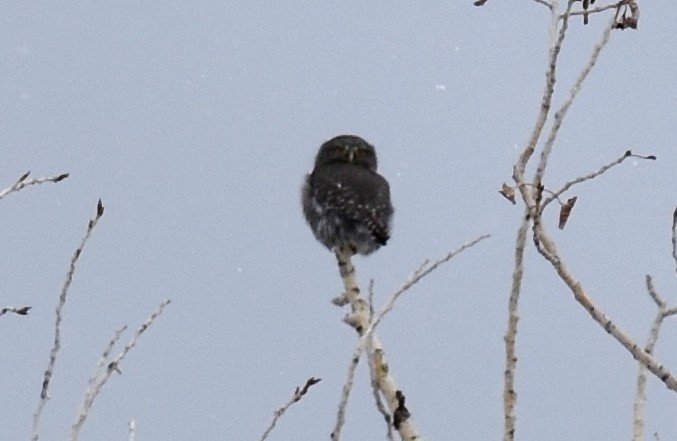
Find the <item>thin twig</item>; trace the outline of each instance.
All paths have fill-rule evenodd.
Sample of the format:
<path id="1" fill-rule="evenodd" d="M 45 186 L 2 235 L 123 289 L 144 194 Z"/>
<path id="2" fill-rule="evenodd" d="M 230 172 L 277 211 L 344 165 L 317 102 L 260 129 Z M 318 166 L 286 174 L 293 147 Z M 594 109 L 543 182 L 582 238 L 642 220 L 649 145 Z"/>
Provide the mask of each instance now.
<path id="1" fill-rule="evenodd" d="M 522 151 L 519 158 L 514 167 L 513 172 L 513 179 L 520 190 L 523 194 L 525 190 L 522 186 L 524 182 L 524 174 L 527 164 L 535 151 L 536 146 L 540 137 L 546 122 L 552 105 L 552 101 L 556 80 L 556 71 L 558 58 L 561 51 L 561 47 L 568 28 L 569 16 L 574 0 L 569 0 L 567 5 L 566 14 L 562 20 L 561 28 L 559 25 L 560 20 L 558 11 L 554 8 L 551 11 L 550 36 L 550 49 L 549 62 L 546 71 L 546 79 L 540 109 L 531 135 L 528 142 Z"/>
<path id="2" fill-rule="evenodd" d="M 588 75 L 596 63 L 603 48 L 605 47 L 609 40 L 611 32 L 614 28 L 617 19 L 613 18 L 605 29 L 599 42 L 594 46 L 590 57 L 578 76 L 567 97 L 561 107 L 555 112 L 553 124 L 543 147 L 537 169 L 533 179 L 533 184 L 540 184 L 542 180 L 559 131 L 563 123 L 567 113 Z M 562 28 L 568 22 L 567 15 L 563 19 Z M 572 0 L 569 0 L 568 9 L 566 13 L 570 12 Z"/>
<path id="3" fill-rule="evenodd" d="M 129 436 L 128 441 L 135 441 L 136 437 L 136 425 L 135 420 L 131 420 L 129 423 Z"/>
<path id="4" fill-rule="evenodd" d="M 545 208 L 555 199 L 559 200 L 559 196 L 566 192 L 573 186 L 595 178 L 601 175 L 610 169 L 620 164 L 630 157 L 632 157 L 650 160 L 654 160 L 657 158 L 652 155 L 647 156 L 634 154 L 628 149 L 623 155 L 613 161 L 586 175 L 578 177 L 565 183 L 561 188 L 551 193 L 552 195 L 544 200 L 541 205 L 540 212 L 542 214 Z"/>
<path id="5" fill-rule="evenodd" d="M 0 199 L 14 192 L 18 192 L 24 188 L 29 186 L 42 184 L 46 182 L 50 182 L 57 183 L 69 177 L 69 173 L 65 173 L 49 177 L 36 178 L 28 179 L 30 172 L 30 171 L 21 176 L 12 186 L 0 191 Z"/>
<path id="6" fill-rule="evenodd" d="M 378 371 L 378 365 L 373 356 L 376 352 L 374 345 L 373 333 L 386 314 L 391 311 L 395 303 L 401 295 L 427 275 L 465 250 L 475 245 L 479 242 L 489 237 L 489 235 L 482 235 L 476 239 L 465 244 L 428 266 L 427 259 L 390 298 L 378 314 L 374 315 L 372 310 L 369 324 L 361 338 L 353 355 L 351 366 L 347 383 L 352 381 L 352 375 L 354 375 L 354 367 L 362 351 L 366 349 L 369 355 L 368 359 L 370 370 L 370 376 L 373 389 L 378 410 L 383 414 L 388 427 L 387 438 L 391 440 L 393 436 L 391 428 L 392 419 L 383 406 L 381 398 L 377 373 Z M 384 355 L 383 352 L 381 347 L 380 354 L 381 359 Z M 342 396 L 342 403 L 344 397 L 347 402 L 347 396 Z"/>
<path id="7" fill-rule="evenodd" d="M 9 307 L 5 307 L 0 310 L 0 316 L 4 315 L 7 313 L 12 313 L 23 316 L 27 315 L 32 308 L 31 306 L 14 307 L 8 306 Z"/>
<path id="8" fill-rule="evenodd" d="M 95 371 L 88 381 L 88 386 L 82 403 L 80 409 L 79 414 L 84 413 L 84 409 L 87 403 L 93 402 L 97 390 L 100 386 L 98 384 L 106 364 L 108 364 L 111 351 L 120 338 L 122 334 L 127 329 L 126 325 L 116 331 L 109 341 L 98 361 Z"/>
<path id="9" fill-rule="evenodd" d="M 369 310 L 369 321 L 371 321 L 373 317 L 374 313 L 374 279 L 370 279 L 369 285 L 368 288 L 368 295 L 367 299 Z"/>
<path id="10" fill-rule="evenodd" d="M 50 352 L 48 365 L 44 374 L 39 403 L 36 411 L 33 417 L 33 422 L 32 441 L 37 441 L 39 437 L 40 418 L 49 397 L 49 388 L 51 384 L 51 379 L 53 375 L 58 353 L 61 346 L 61 327 L 63 315 L 63 310 L 79 258 L 86 244 L 98 222 L 104 212 L 104 207 L 100 199 L 97 204 L 97 210 L 95 215 L 89 222 L 86 233 L 72 257 L 65 281 L 62 287 L 55 313 L 56 319 L 55 318 L 54 339 L 53 346 Z"/>
<path id="11" fill-rule="evenodd" d="M 133 337 L 116 358 L 108 364 L 106 369 L 102 372 L 93 385 L 89 386 L 79 412 L 72 427 L 71 436 L 71 441 L 77 441 L 80 429 L 86 420 L 93 404 L 96 398 L 100 393 L 102 389 L 114 372 L 121 373 L 120 368 L 121 361 L 125 359 L 128 353 L 136 346 L 138 341 L 141 336 L 153 323 L 162 313 L 166 306 L 170 304 L 171 300 L 167 299 L 160 303 L 156 309 L 136 331 Z"/>
<path id="12" fill-rule="evenodd" d="M 646 282 L 647 292 L 657 306 L 657 312 L 648 337 L 647 342 L 644 348 L 646 353 L 653 354 L 660 332 L 664 320 L 668 317 L 677 314 L 677 308 L 668 308 L 667 303 L 654 287 L 653 281 L 650 275 L 646 275 Z M 634 405 L 633 406 L 633 441 L 639 441 L 643 440 L 644 421 L 644 414 L 646 398 L 647 367 L 639 362 L 639 367 Z"/>
<path id="13" fill-rule="evenodd" d="M 592 300 L 585 291 L 578 280 L 572 274 L 561 259 L 555 244 L 545 230 L 543 224 L 534 222 L 533 231 L 536 238 L 541 245 L 544 252 L 539 251 L 543 256 L 553 267 L 561 279 L 573 293 L 575 299 L 602 328 L 626 348 L 635 359 L 644 365 L 671 390 L 677 392 L 677 377 L 652 355 L 648 353 L 639 345 L 624 331 L 613 322 Z"/>
<path id="14" fill-rule="evenodd" d="M 677 208 L 674 209 L 673 215 L 672 230 L 671 237 L 672 249 L 672 253 L 673 259 L 675 263 L 675 270 L 677 274 Z"/>
<path id="15" fill-rule="evenodd" d="M 555 7 L 555 6 L 552 1 L 540 0 L 533 0 L 537 3 L 545 6 L 550 10 L 552 11 Z"/>
<path id="16" fill-rule="evenodd" d="M 293 404 L 301 400 L 306 394 L 311 387 L 322 380 L 318 378 L 312 377 L 306 381 L 305 385 L 301 388 L 297 387 L 291 399 L 286 403 L 275 411 L 273 418 L 269 426 L 264 433 L 260 439 L 260 441 L 264 441 L 268 436 L 274 428 L 277 422 Z"/>
<path id="17" fill-rule="evenodd" d="M 667 302 L 663 298 L 657 291 L 654 286 L 652 277 L 647 274 L 645 278 L 645 281 L 648 293 L 656 305 L 660 310 L 667 310 Z"/>
<path id="18" fill-rule="evenodd" d="M 354 353 L 351 358 L 346 379 L 342 388 L 341 399 L 340 397 L 335 425 L 330 435 L 331 441 L 339 441 L 341 436 L 342 429 L 345 424 L 345 416 L 348 402 L 354 383 L 355 373 L 361 357 L 364 347 L 360 346 Z"/>
<path id="19" fill-rule="evenodd" d="M 455 250 L 451 251 L 445 256 L 430 264 L 425 262 L 404 282 L 402 286 L 395 291 L 384 306 L 374 317 L 365 332 L 365 336 L 371 334 L 381 321 L 385 315 L 391 311 L 395 303 L 401 295 L 426 276 L 435 270 L 441 265 L 447 262 L 465 250 L 472 247 L 483 240 L 489 238 L 490 234 L 484 234 L 475 239 L 465 243 Z"/>

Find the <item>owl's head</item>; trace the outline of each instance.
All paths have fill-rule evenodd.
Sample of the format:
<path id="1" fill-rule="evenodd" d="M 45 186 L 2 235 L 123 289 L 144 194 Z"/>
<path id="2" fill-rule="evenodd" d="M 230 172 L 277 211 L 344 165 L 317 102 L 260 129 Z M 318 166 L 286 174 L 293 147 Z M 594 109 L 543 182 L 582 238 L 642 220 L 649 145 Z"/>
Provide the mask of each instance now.
<path id="1" fill-rule="evenodd" d="M 320 148 L 316 157 L 315 166 L 332 164 L 337 163 L 346 163 L 364 167 L 372 171 L 376 171 L 377 167 L 377 159 L 375 149 L 373 146 L 360 137 L 351 135 L 340 135 L 325 142 Z"/>

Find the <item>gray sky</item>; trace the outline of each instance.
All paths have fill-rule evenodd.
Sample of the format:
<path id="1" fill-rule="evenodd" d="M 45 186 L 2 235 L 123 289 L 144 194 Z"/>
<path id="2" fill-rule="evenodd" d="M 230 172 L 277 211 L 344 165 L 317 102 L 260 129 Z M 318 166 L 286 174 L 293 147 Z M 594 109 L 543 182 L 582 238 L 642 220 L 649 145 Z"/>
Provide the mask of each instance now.
<path id="1" fill-rule="evenodd" d="M 540 100 L 547 49 L 548 10 L 534 2 L 491 2 L 477 9 L 469 1 L 407 2 L 115 2 L 71 3 L 13 2 L 0 14 L 0 126 L 3 136 L 0 187 L 7 187 L 28 169 L 36 176 L 71 172 L 69 180 L 26 190 L 2 200 L 1 305 L 33 305 L 31 315 L 0 318 L 0 384 L 5 400 L 0 417 L 1 440 L 28 439 L 52 338 L 54 307 L 72 254 L 100 197 L 106 206 L 105 215 L 83 255 L 66 305 L 63 344 L 42 429 L 42 440 L 66 439 L 97 359 L 115 329 L 126 323 L 135 329 L 165 297 L 174 301 L 143 339 L 97 400 L 80 439 L 125 440 L 127 422 L 137 420 L 137 439 L 257 440 L 277 407 L 311 375 L 324 379 L 280 421 L 271 439 L 328 439 L 356 336 L 341 320 L 344 312 L 328 303 L 342 288 L 333 256 L 314 240 L 301 215 L 298 190 L 320 143 L 340 133 L 359 134 L 377 146 L 382 174 L 389 178 L 396 210 L 392 240 L 374 256 L 356 259 L 359 280 L 375 279 L 377 304 L 381 304 L 425 258 L 435 258 L 482 233 L 493 237 L 454 260 L 407 293 L 379 329 L 393 371 L 425 439 L 501 439 L 503 346 L 515 235 L 522 211 L 497 195 L 502 182 L 509 182 L 515 157 L 530 133 Z M 641 343 L 645 341 L 655 310 L 644 288 L 644 274 L 651 273 L 664 296 L 676 304 L 674 266 L 670 253 L 670 227 L 675 198 L 677 72 L 673 12 L 670 2 L 643 2 L 639 31 L 615 32 L 561 131 L 546 185 L 554 188 L 617 157 L 626 149 L 659 156 L 656 162 L 630 161 L 570 193 L 580 197 L 566 231 L 556 231 L 556 211 L 548 213 L 552 231 L 572 270 L 603 309 Z M 629 439 L 637 364 L 577 304 L 550 268 L 530 248 L 520 314 L 517 427 L 520 440 Z M 365 368 L 361 366 L 348 412 L 345 439 L 383 439 L 383 424 L 373 405 Z M 596 15 L 587 28 L 576 18 L 563 53 L 559 87 L 568 88 L 608 19 Z M 675 394 L 650 377 L 646 424 L 648 434 L 658 431 L 662 440 L 677 437 Z M 677 371 L 673 323 L 667 322 L 656 352 L 661 360 Z"/>

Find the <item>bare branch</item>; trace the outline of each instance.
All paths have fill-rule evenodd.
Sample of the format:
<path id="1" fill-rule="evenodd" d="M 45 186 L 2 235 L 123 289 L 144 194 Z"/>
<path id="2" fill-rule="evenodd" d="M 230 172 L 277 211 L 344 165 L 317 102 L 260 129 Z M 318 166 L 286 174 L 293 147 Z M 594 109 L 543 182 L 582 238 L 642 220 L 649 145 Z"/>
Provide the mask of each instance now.
<path id="1" fill-rule="evenodd" d="M 94 217 L 90 219 L 86 233 L 72 257 L 65 281 L 62 287 L 55 313 L 56 317 L 55 322 L 53 347 L 50 352 L 48 365 L 45 371 L 40 396 L 38 407 L 33 417 L 33 422 L 32 441 L 37 441 L 39 437 L 39 428 L 41 415 L 49 397 L 49 389 L 57 358 L 61 345 L 61 327 L 63 315 L 63 310 L 78 260 L 86 244 L 99 220 L 103 214 L 103 206 L 100 199 L 97 204 L 97 211 Z M 27 173 L 22 178 L 26 179 Z M 25 182 L 20 179 L 18 182 Z"/>
<path id="2" fill-rule="evenodd" d="M 673 215 L 672 230 L 671 237 L 672 249 L 672 253 L 673 259 L 675 263 L 675 270 L 677 274 L 677 208 L 674 209 Z"/>
<path id="3" fill-rule="evenodd" d="M 14 307 L 8 306 L 9 307 L 5 307 L 0 310 L 0 316 L 4 315 L 7 313 L 12 313 L 23 316 L 27 315 L 32 308 L 31 306 Z"/>
<path id="4" fill-rule="evenodd" d="M 561 47 L 568 28 L 569 16 L 572 6 L 575 0 L 568 0 L 565 16 L 563 17 L 561 26 L 559 26 L 560 19 L 559 14 L 554 7 L 551 11 L 550 38 L 551 39 L 549 60 L 546 75 L 545 87 L 541 101 L 541 106 L 531 135 L 527 144 L 522 151 L 513 171 L 513 179 L 522 193 L 526 190 L 521 187 L 524 182 L 524 173 L 527 164 L 535 151 L 536 146 L 546 122 L 552 105 L 552 100 L 556 79 L 556 71 L 558 58 L 561 51 Z"/>
<path id="5" fill-rule="evenodd" d="M 341 428 L 345 421 L 345 410 L 352 385 L 355 371 L 362 351 L 368 348 L 371 380 L 377 406 L 388 424 L 388 439 L 392 438 L 392 433 L 390 429 L 391 418 L 384 408 L 378 391 L 384 391 L 378 386 L 385 381 L 383 377 L 387 376 L 387 370 L 382 369 L 385 364 L 385 353 L 374 333 L 375 329 L 387 313 L 391 311 L 395 303 L 400 296 L 424 277 L 466 249 L 489 237 L 489 235 L 483 235 L 478 238 L 463 245 L 430 265 L 426 260 L 391 297 L 384 307 L 373 317 L 373 310 L 370 314 L 370 320 L 367 327 L 360 326 L 364 331 L 352 357 L 347 380 L 344 386 L 335 428 L 331 435 L 333 440 L 339 440 Z M 404 415 L 400 409 L 400 419 Z M 388 389 L 393 389 L 397 392 L 396 386 Z M 397 406 L 399 406 L 400 400 L 397 400 Z M 347 289 L 347 291 L 354 291 L 354 289 Z M 400 407 L 395 407 L 394 412 Z M 403 426 L 398 424 L 396 428 Z M 381 376 L 377 375 L 381 371 Z"/>
<path id="6" fill-rule="evenodd" d="M 487 233 L 473 240 L 465 243 L 455 250 L 450 252 L 445 256 L 441 258 L 429 265 L 427 261 L 423 263 L 391 297 L 385 305 L 372 320 L 364 334 L 371 334 L 378 325 L 385 315 L 391 311 L 395 303 L 401 295 L 423 278 L 435 270 L 441 265 L 447 262 L 465 250 L 472 247 L 483 240 L 491 237 Z"/>
<path id="7" fill-rule="evenodd" d="M 268 436 L 274 428 L 278 420 L 282 417 L 289 407 L 290 407 L 295 403 L 301 400 L 306 394 L 310 388 L 322 380 L 318 378 L 312 377 L 306 381 L 305 385 L 301 388 L 297 387 L 291 399 L 285 404 L 276 410 L 273 417 L 271 423 L 264 433 L 260 439 L 260 441 L 264 441 Z"/>
<path id="8" fill-rule="evenodd" d="M 601 52 L 608 42 L 611 32 L 615 25 L 616 21 L 613 17 L 609 24 L 605 29 L 600 40 L 594 47 L 590 57 L 580 73 L 574 84 L 571 88 L 567 97 L 561 107 L 555 113 L 552 127 L 543 147 L 537 169 L 532 182 L 536 185 L 541 183 L 548 163 L 549 157 L 553 149 L 559 130 L 570 107 L 581 88 L 588 75 L 596 63 Z M 562 27 L 568 22 L 565 16 Z M 569 0 L 569 9 L 573 1 Z"/>
<path id="9" fill-rule="evenodd" d="M 345 424 L 345 417 L 347 405 L 354 382 L 355 373 L 362 353 L 364 349 L 364 347 L 360 345 L 356 350 L 351 358 L 348 371 L 347 377 L 342 389 L 341 397 L 339 401 L 339 405 L 337 413 L 336 422 L 334 428 L 331 433 L 330 437 L 332 441 L 336 441 L 340 440 L 341 433 L 342 429 Z"/>
<path id="10" fill-rule="evenodd" d="M 390 441 L 394 441 L 394 434 L 392 428 L 392 419 L 384 403 L 384 398 L 380 391 L 377 379 L 375 374 L 376 370 L 373 357 L 374 351 L 374 342 L 373 337 L 369 334 L 365 350 L 368 356 L 367 357 L 370 379 L 370 383 L 376 407 L 383 417 L 386 425 L 386 438 Z M 374 317 L 374 279 L 370 279 L 368 288 L 369 322 L 371 323 Z M 345 407 L 347 403 L 347 395 L 344 399 L 343 395 L 338 409 L 344 408 L 338 412 L 345 415 Z M 346 384 L 350 383 L 352 388 L 354 369 L 349 375 Z M 358 345 L 359 352 L 355 353 L 357 357 L 361 354 L 362 346 Z M 344 416 L 341 425 L 345 423 Z M 339 418 L 336 419 L 338 424 Z"/>
<path id="11" fill-rule="evenodd" d="M 670 316 L 675 315 L 677 314 L 677 307 L 671 307 L 673 308 L 666 309 L 664 313 L 664 315 L 666 318 Z"/>
<path id="12" fill-rule="evenodd" d="M 654 160 L 657 158 L 653 155 L 646 156 L 644 155 L 637 155 L 632 153 L 631 150 L 627 150 L 620 157 L 609 163 L 604 165 L 597 170 L 583 176 L 578 177 L 564 184 L 561 188 L 556 191 L 552 192 L 552 196 L 545 199 L 541 205 L 540 212 L 542 214 L 545 208 L 555 199 L 559 200 L 559 197 L 573 186 L 595 178 L 606 172 L 610 169 L 620 164 L 628 158 L 632 157 L 649 160 Z"/>
<path id="13" fill-rule="evenodd" d="M 540 0 L 533 0 L 537 3 L 547 7 L 548 9 L 552 11 L 555 7 L 555 6 L 552 1 Z"/>
<path id="14" fill-rule="evenodd" d="M 352 253 L 350 249 L 336 249 L 335 253 L 341 277 L 344 284 L 344 294 L 340 297 L 346 300 L 334 299 L 333 303 L 339 305 L 347 303 L 351 304 L 352 314 L 344 318 L 344 321 L 356 329 L 361 336 L 365 328 L 363 327 L 369 320 L 369 308 L 367 302 L 363 297 L 357 282 L 355 269 L 351 261 Z"/>
<path id="15" fill-rule="evenodd" d="M 524 272 L 524 256 L 526 245 L 526 235 L 530 224 L 525 215 L 517 234 L 515 249 L 515 256 L 511 290 L 508 305 L 508 325 L 504 339 L 506 351 L 505 356 L 504 385 L 503 397 L 504 401 L 504 441 L 515 441 L 516 419 L 515 411 L 517 396 L 514 385 L 516 366 L 518 360 L 516 350 L 517 325 L 519 320 L 518 307 Z"/>
<path id="16" fill-rule="evenodd" d="M 370 381 L 375 402 L 377 409 L 383 417 L 386 425 L 386 438 L 390 441 L 394 441 L 394 435 L 393 431 L 392 418 L 383 401 L 384 399 L 383 395 L 380 393 L 379 386 L 376 375 L 377 370 L 373 354 L 375 354 L 373 337 L 369 334 L 365 351 L 370 355 L 367 358 L 369 367 Z"/>
<path id="17" fill-rule="evenodd" d="M 88 381 L 88 387 L 85 393 L 78 415 L 86 415 L 86 409 L 90 407 L 99 391 L 100 387 L 101 387 L 99 383 L 100 379 L 103 374 L 104 368 L 108 363 L 109 357 L 112 350 L 115 345 L 119 340 L 122 334 L 127 329 L 126 325 L 116 331 L 109 341 L 100 358 L 93 374 Z"/>
<path id="18" fill-rule="evenodd" d="M 653 284 L 653 281 L 650 275 L 646 275 L 645 282 L 646 282 L 647 290 L 650 296 L 654 301 L 659 309 L 666 309 L 666 301 L 660 295 L 656 290 Z"/>
<path id="19" fill-rule="evenodd" d="M 135 441 L 136 437 L 136 425 L 135 420 L 131 420 L 129 423 L 129 436 L 128 441 Z"/>
<path id="20" fill-rule="evenodd" d="M 489 235 L 484 235 L 463 245 L 432 264 L 425 261 L 391 297 L 384 307 L 375 315 L 367 311 L 366 322 L 363 314 L 354 312 L 360 310 L 364 301 L 360 302 L 360 291 L 356 285 L 355 270 L 352 265 L 349 253 L 345 251 L 337 251 L 337 256 L 346 294 L 350 299 L 354 314 L 345 321 L 356 329 L 361 336 L 352 355 L 347 377 L 340 400 L 336 423 L 330 438 L 335 441 L 339 439 L 342 427 L 345 423 L 345 411 L 354 380 L 355 372 L 363 351 L 367 350 L 370 369 L 370 375 L 377 405 L 389 426 L 393 419 L 396 411 L 399 418 L 397 427 L 404 440 L 419 440 L 420 436 L 413 427 L 411 420 L 402 410 L 403 400 L 398 398 L 398 392 L 402 394 L 391 375 L 386 359 L 385 351 L 375 333 L 375 329 L 386 314 L 392 310 L 394 304 L 401 295 L 424 277 L 466 249 L 489 237 Z M 379 391 L 387 401 L 393 417 L 388 414 L 383 407 Z M 391 429 L 388 429 L 388 438 L 392 437 Z"/>
<path id="21" fill-rule="evenodd" d="M 391 373 L 390 366 L 387 360 L 386 353 L 375 334 L 371 334 L 372 341 L 371 348 L 371 356 L 373 360 L 373 369 L 376 382 L 380 391 L 384 397 L 392 414 L 391 420 L 395 429 L 399 431 L 402 441 L 422 441 L 423 439 L 416 428 L 412 419 L 410 411 L 403 412 L 403 400 L 399 397 L 403 395 Z"/>
<path id="22" fill-rule="evenodd" d="M 562 280 L 569 288 L 577 301 L 602 328 L 626 348 L 634 358 L 644 365 L 671 390 L 677 392 L 677 378 L 663 364 L 652 355 L 648 353 L 639 345 L 631 339 L 629 335 L 615 324 L 592 300 L 584 290 L 580 283 L 571 273 L 561 259 L 554 243 L 545 230 L 542 223 L 534 222 L 533 231 L 535 237 L 542 246 L 542 250 L 538 249 L 545 259 L 551 264 Z"/>
<path id="23" fill-rule="evenodd" d="M 0 199 L 14 192 L 18 192 L 24 188 L 29 186 L 42 184 L 46 182 L 50 182 L 57 183 L 69 177 L 69 173 L 65 173 L 49 177 L 45 177 L 29 179 L 30 171 L 28 171 L 17 180 L 12 186 L 0 191 Z"/>
<path id="24" fill-rule="evenodd" d="M 366 330 L 369 326 L 369 319 L 370 315 L 367 301 L 362 296 L 356 280 L 355 269 L 351 260 L 352 254 L 350 250 L 335 249 L 340 274 L 344 285 L 344 296 L 351 305 L 352 313 L 343 320 L 356 330 L 361 337 L 352 358 L 347 382 L 344 386 L 342 397 L 347 397 L 352 387 L 352 378 L 361 353 L 365 349 L 368 338 L 364 338 Z M 378 385 L 379 390 L 383 395 L 391 413 L 395 412 L 399 403 L 395 393 L 399 390 L 388 366 L 385 351 L 376 334 L 372 332 L 369 358 L 372 357 L 374 374 L 373 378 Z M 408 418 L 399 425 L 399 433 L 404 441 L 423 440 L 414 425 L 412 418 Z M 336 425 L 332 435 L 332 440 L 340 440 L 340 432 L 346 418 L 340 409 L 345 409 L 345 405 L 341 404 Z M 341 303 L 334 300 L 335 304 Z"/>
<path id="25" fill-rule="evenodd" d="M 100 393 L 103 387 L 108 381 L 114 372 L 121 373 L 119 367 L 121 362 L 136 345 L 141 336 L 163 312 L 166 307 L 172 302 L 168 299 L 160 303 L 156 309 L 136 331 L 130 342 L 126 345 L 118 356 L 107 365 L 106 369 L 101 372 L 93 382 L 90 379 L 90 384 L 81 405 L 80 410 L 72 427 L 71 437 L 71 441 L 77 441 L 80 429 L 86 420 L 93 404 L 96 398 Z M 109 344 L 101 358 L 103 360 L 107 360 L 110 350 L 117 340 L 122 329 L 110 340 Z"/>
<path id="26" fill-rule="evenodd" d="M 644 349 L 646 353 L 653 354 L 664 319 L 677 313 L 677 308 L 668 308 L 666 303 L 662 296 L 658 293 L 654 286 L 653 281 L 650 275 L 646 275 L 646 282 L 647 292 L 657 306 L 658 310 L 650 331 L 648 339 Z M 647 367 L 643 364 L 639 362 L 639 367 L 634 405 L 633 406 L 633 441 L 639 441 L 643 440 L 644 423 L 644 412 L 646 400 Z"/>

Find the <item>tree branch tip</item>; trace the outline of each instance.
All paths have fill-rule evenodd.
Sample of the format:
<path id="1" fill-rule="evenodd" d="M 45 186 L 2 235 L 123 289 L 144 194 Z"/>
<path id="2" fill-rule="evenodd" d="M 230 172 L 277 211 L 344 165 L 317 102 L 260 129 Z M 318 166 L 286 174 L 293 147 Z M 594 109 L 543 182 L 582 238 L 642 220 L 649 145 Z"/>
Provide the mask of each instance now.
<path id="1" fill-rule="evenodd" d="M 5 307 L 1 309 L 0 310 L 0 316 L 1 316 L 9 312 L 14 313 L 18 315 L 26 316 L 32 308 L 31 306 L 24 306 L 20 307 Z"/>
<path id="2" fill-rule="evenodd" d="M 57 183 L 69 177 L 70 175 L 70 173 L 68 172 L 66 173 L 64 173 L 58 176 L 54 179 L 54 182 Z"/>
<path id="3" fill-rule="evenodd" d="M 29 170 L 20 177 L 17 181 L 17 183 L 20 183 L 26 180 L 30 174 L 32 172 Z"/>
<path id="4" fill-rule="evenodd" d="M 321 380 L 320 378 L 312 377 L 310 377 L 306 382 L 304 386 L 300 389 L 297 386 L 295 393 L 298 397 L 297 401 L 308 392 L 309 389 L 314 385 L 320 382 Z"/>
<path id="5" fill-rule="evenodd" d="M 97 205 L 97 213 L 96 217 L 99 218 L 104 214 L 105 207 L 104 207 L 101 199 L 99 199 Z"/>
<path id="6" fill-rule="evenodd" d="M 623 158 L 633 157 L 641 159 L 650 160 L 657 160 L 657 156 L 655 155 L 645 155 L 633 154 L 631 150 L 627 150 L 624 155 Z"/>

